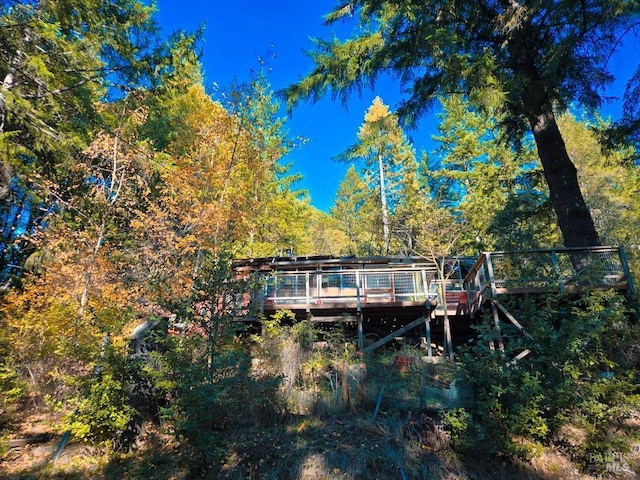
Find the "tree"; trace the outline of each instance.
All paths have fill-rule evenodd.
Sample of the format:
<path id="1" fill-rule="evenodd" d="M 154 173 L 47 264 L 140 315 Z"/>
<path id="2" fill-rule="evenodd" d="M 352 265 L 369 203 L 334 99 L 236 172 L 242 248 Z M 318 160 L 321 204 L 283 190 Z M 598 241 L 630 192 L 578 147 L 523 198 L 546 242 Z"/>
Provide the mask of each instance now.
<path id="1" fill-rule="evenodd" d="M 556 122 L 556 114 L 575 101 L 589 108 L 597 108 L 602 101 L 602 88 L 612 80 L 605 60 L 638 16 L 637 2 L 598 0 L 588 0 L 578 4 L 569 0 L 542 0 L 538 2 L 501 2 L 493 0 L 470 1 L 434 0 L 428 2 L 371 0 L 353 0 L 344 3 L 326 16 L 328 24 L 359 15 L 360 27 L 350 40 L 315 41 L 316 50 L 310 53 L 315 66 L 307 76 L 284 91 L 290 106 L 304 98 L 318 99 L 328 89 L 345 101 L 349 93 L 371 86 L 385 72 L 396 74 L 406 88 L 407 98 L 400 104 L 399 115 L 411 121 L 430 107 L 438 94 L 465 93 L 480 105 L 497 104 L 503 112 L 512 139 L 518 141 L 526 130 L 533 134 L 565 246 L 599 245 L 600 240 L 579 187 L 576 170 L 566 150 L 562 136 Z"/>
<path id="2" fill-rule="evenodd" d="M 508 248 L 551 246 L 558 241 L 557 228 L 544 222 L 542 205 L 547 201 L 548 193 L 541 178 L 541 172 L 531 144 L 525 144 L 518 152 L 500 141 L 503 134 L 497 115 L 486 115 L 476 109 L 463 96 L 451 95 L 441 100 L 443 110 L 438 116 L 440 120 L 439 133 L 433 138 L 439 144 L 426 160 L 430 169 L 427 173 L 437 197 L 442 199 L 466 225 L 466 230 L 460 239 L 460 245 L 466 254 L 476 254 L 478 250 L 501 250 Z M 507 223 L 518 219 L 515 209 L 523 207 L 529 199 L 532 207 L 526 209 L 526 221 L 529 226 L 516 222 L 517 227 L 513 230 Z M 524 233 L 534 226 L 543 225 L 535 232 L 545 234 L 524 242 Z M 510 213 L 505 216 L 506 224 L 500 224 L 505 208 Z"/>
<path id="3" fill-rule="evenodd" d="M 640 184 L 640 167 L 625 165 L 625 159 L 634 154 L 627 149 L 604 155 L 594 131 L 598 123 L 581 120 L 570 114 L 566 114 L 559 118 L 559 124 L 565 132 L 567 148 L 579 169 L 579 181 L 587 203 L 596 214 L 596 224 L 603 238 L 610 244 L 630 244 L 635 241 L 633 237 L 640 227 L 640 206 L 638 199 Z"/>
<path id="4" fill-rule="evenodd" d="M 446 281 L 454 272 L 455 268 L 451 263 L 457 244 L 462 233 L 465 229 L 465 225 L 456 219 L 449 208 L 441 207 L 435 198 L 431 201 L 426 201 L 421 204 L 415 214 L 422 228 L 415 232 L 415 253 L 423 257 L 433 264 L 437 270 L 438 286 L 438 292 L 444 312 L 444 355 L 453 361 L 454 355 L 450 321 L 448 314 Z"/>
<path id="5" fill-rule="evenodd" d="M 531 456 L 542 442 L 562 449 L 585 467 L 605 469 L 594 457 L 605 458 L 615 449 L 625 451 L 628 437 L 616 435 L 632 411 L 638 408 L 640 401 L 637 391 L 637 357 L 629 354 L 637 348 L 638 324 L 629 321 L 630 313 L 624 297 L 612 290 L 596 291 L 567 295 L 551 295 L 506 299 L 505 306 L 517 318 L 521 320 L 528 336 L 512 325 L 503 325 L 504 351 L 488 347 L 496 336 L 486 324 L 478 329 L 479 340 L 463 349 L 461 356 L 461 374 L 473 391 L 474 428 L 467 431 L 473 439 L 473 448 L 485 455 Z M 509 361 L 525 349 L 532 353 L 516 361 Z M 582 439 L 578 441 L 568 431 L 580 431 Z"/>
<path id="6" fill-rule="evenodd" d="M 0 241 L 2 247 L 11 250 L 11 267 L 0 274 L 19 273 L 23 261 L 33 252 L 20 237 L 29 234 L 44 223 L 44 217 L 71 200 L 65 196 L 65 185 L 80 151 L 90 143 L 96 130 L 109 127 L 109 117 L 102 108 L 104 102 L 123 98 L 127 92 L 141 85 L 152 85 L 157 40 L 152 8 L 139 0 L 118 0 L 106 3 L 99 0 L 57 1 L 42 0 L 26 2 L 11 1 L 0 3 L 0 154 L 0 213 L 12 228 Z"/>
<path id="7" fill-rule="evenodd" d="M 363 159 L 368 170 L 367 174 L 379 192 L 380 210 L 380 217 L 382 222 L 384 243 L 382 254 L 389 255 L 391 246 L 390 214 L 395 208 L 397 201 L 395 197 L 399 188 L 399 180 L 410 164 L 415 161 L 414 151 L 399 125 L 397 117 L 391 113 L 380 97 L 376 97 L 365 114 L 365 119 L 358 132 L 358 143 L 352 146 L 338 158 L 345 160 Z"/>
<path id="8" fill-rule="evenodd" d="M 350 242 L 347 234 L 342 229 L 342 224 L 332 216 L 322 211 L 310 207 L 310 220 L 308 229 L 308 233 L 312 247 L 310 253 L 321 255 L 331 255 L 338 256 L 351 254 L 349 247 Z"/>
<path id="9" fill-rule="evenodd" d="M 302 177 L 298 174 L 290 174 L 291 164 L 284 163 L 283 159 L 295 146 L 285 129 L 285 119 L 277 116 L 281 105 L 274 99 L 274 95 L 265 73 L 260 71 L 246 84 L 234 85 L 228 95 L 230 101 L 227 109 L 238 117 L 242 129 L 246 131 L 251 139 L 255 157 L 260 161 L 260 168 L 247 169 L 247 204 L 244 219 L 247 241 L 241 239 L 242 247 L 240 254 L 246 257 L 255 256 L 272 256 L 289 250 L 299 254 L 308 253 L 317 253 L 311 245 L 308 233 L 311 218 L 315 216 L 307 192 L 296 188 L 296 184 Z"/>
<path id="10" fill-rule="evenodd" d="M 16 175 L 24 172 L 24 166 L 45 175 L 54 176 L 56 167 L 71 153 L 84 146 L 90 133 L 100 121 L 99 100 L 121 98 L 128 89 L 140 84 L 143 77 L 153 71 L 151 47 L 155 44 L 155 26 L 152 16 L 152 8 L 136 0 L 119 0 L 107 3 L 96 0 L 64 1 L 12 2 L 4 3 L 0 8 L 3 27 L 0 31 L 0 73 L 3 79 L 0 91 L 0 140 L 13 146 L 10 156 L 2 158 L 3 166 L 11 167 Z M 32 162 L 25 162 L 27 156 Z"/>
<path id="11" fill-rule="evenodd" d="M 627 246 L 632 272 L 638 272 L 637 266 L 639 251 L 635 246 L 637 242 L 637 233 L 640 229 L 640 166 L 627 164 L 626 159 L 637 155 L 634 149 L 628 148 L 613 152 L 603 153 L 595 132 L 603 128 L 609 128 L 607 124 L 599 121 L 589 121 L 566 114 L 559 118 L 559 124 L 566 134 L 566 145 L 578 168 L 580 185 L 589 208 L 595 213 L 596 224 L 604 241 L 610 245 L 622 245 Z"/>
<path id="12" fill-rule="evenodd" d="M 206 255 L 213 255 L 221 251 L 231 252 L 238 257 L 272 256 L 282 254 L 289 249 L 308 253 L 311 247 L 308 233 L 312 208 L 305 192 L 293 189 L 298 176 L 288 174 L 289 166 L 280 161 L 291 146 L 281 120 L 276 117 L 278 106 L 264 77 L 259 75 L 248 84 L 235 86 L 218 101 L 214 100 L 199 83 L 187 87 L 179 85 L 167 92 L 167 99 L 154 105 L 153 123 L 162 130 L 157 144 L 166 146 L 156 156 L 158 178 L 152 201 L 138 211 L 132 225 L 136 233 L 139 252 L 132 254 L 138 265 L 147 271 L 148 285 L 158 289 L 153 293 L 164 301 L 188 291 Z M 165 126 L 161 121 L 163 107 L 167 114 Z M 168 139 L 162 132 L 174 132 Z"/>
<path id="13" fill-rule="evenodd" d="M 424 204 L 432 201 L 428 194 L 429 190 L 426 186 L 421 184 L 417 162 L 412 162 L 403 173 L 400 182 L 400 188 L 398 193 L 397 204 L 391 220 L 392 240 L 392 251 L 397 254 L 404 255 L 412 255 L 415 253 L 417 236 L 424 226 L 422 223 L 425 220 L 420 215 Z"/>
<path id="14" fill-rule="evenodd" d="M 358 173 L 354 165 L 350 165 L 345 174 L 343 181 L 339 184 L 334 203 L 330 210 L 330 215 L 334 218 L 348 238 L 347 253 L 351 255 L 372 255 L 375 248 L 372 242 L 373 238 L 372 226 L 376 225 L 373 219 L 376 209 L 371 200 L 373 193 L 365 181 Z"/>
<path id="15" fill-rule="evenodd" d="M 132 147 L 135 142 L 129 135 L 140 117 L 136 112 L 125 112 L 128 119 L 112 136 L 102 131 L 77 160 L 73 172 L 67 179 L 73 200 L 65 208 L 49 216 L 46 229 L 32 238 L 38 249 L 25 263 L 27 270 L 21 278 L 21 285 L 8 291 L 0 305 L 0 337 L 13 346 L 2 362 L 3 367 L 14 362 L 30 372 L 40 385 L 63 383 L 67 388 L 59 389 L 50 399 L 60 406 L 64 404 L 70 409 L 64 416 L 64 429 L 81 438 L 110 440 L 115 433 L 123 430 L 133 413 L 133 408 L 126 405 L 127 387 L 123 365 L 128 352 L 127 326 L 136 321 L 139 289 L 130 280 L 129 265 L 122 265 L 123 248 L 127 243 L 128 216 L 138 202 L 138 196 L 144 185 L 140 162 L 143 152 Z"/>

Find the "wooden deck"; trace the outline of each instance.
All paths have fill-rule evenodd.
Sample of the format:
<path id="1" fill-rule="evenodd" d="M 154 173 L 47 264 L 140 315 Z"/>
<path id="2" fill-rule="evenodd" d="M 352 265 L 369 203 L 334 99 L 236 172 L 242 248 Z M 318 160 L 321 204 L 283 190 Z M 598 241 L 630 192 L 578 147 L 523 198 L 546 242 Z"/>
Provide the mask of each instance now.
<path id="1" fill-rule="evenodd" d="M 341 258 L 320 256 L 308 257 L 284 257 L 238 261 L 235 266 L 239 273 L 257 275 L 259 287 L 251 293 L 251 300 L 265 316 L 280 310 L 291 310 L 298 319 L 308 318 L 319 323 L 341 322 L 357 324 L 360 348 L 363 348 L 364 327 L 381 333 L 388 332 L 390 337 L 424 324 L 427 338 L 431 327 L 442 327 L 443 331 L 470 326 L 476 312 L 499 295 L 551 292 L 567 292 L 598 288 L 635 292 L 622 247 L 593 247 L 584 249 L 554 249 L 514 252 L 484 252 L 477 259 L 463 258 L 448 258 L 446 279 L 439 278 L 436 266 L 420 257 L 398 257 Z"/>
<path id="2" fill-rule="evenodd" d="M 406 316 L 408 312 L 418 311 L 421 315 L 427 310 L 439 309 L 444 303 L 439 300 L 439 282 L 435 266 L 421 258 L 413 257 L 332 258 L 324 257 L 260 259 L 239 264 L 238 268 L 252 271 L 258 275 L 261 287 L 252 293 L 252 299 L 266 315 L 280 309 L 291 310 L 299 316 L 316 318 L 325 316 L 354 315 L 360 314 L 385 317 L 390 313 L 397 316 Z M 452 315 L 459 309 L 458 300 L 466 295 L 460 270 L 455 268 L 456 275 L 446 280 L 448 305 Z M 453 265 L 458 260 L 451 260 Z M 474 261 L 467 261 L 471 266 Z"/>

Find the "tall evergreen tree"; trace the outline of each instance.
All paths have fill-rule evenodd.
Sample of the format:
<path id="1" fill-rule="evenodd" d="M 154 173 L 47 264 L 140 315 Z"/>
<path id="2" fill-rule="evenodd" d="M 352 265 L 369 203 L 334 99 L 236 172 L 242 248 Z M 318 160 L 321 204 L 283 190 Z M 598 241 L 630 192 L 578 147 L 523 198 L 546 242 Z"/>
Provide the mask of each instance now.
<path id="1" fill-rule="evenodd" d="M 358 133 L 358 143 L 352 146 L 343 154 L 339 158 L 347 161 L 360 159 L 365 162 L 367 176 L 378 192 L 379 205 L 383 234 L 383 250 L 379 253 L 389 255 L 391 246 L 390 216 L 398 203 L 397 198 L 399 192 L 402 175 L 415 159 L 414 151 L 398 123 L 397 117 L 391 113 L 387 105 L 383 104 L 380 98 L 376 97 L 367 111 Z"/>
<path id="2" fill-rule="evenodd" d="M 346 235 L 348 240 L 346 253 L 350 255 L 371 255 L 374 249 L 372 242 L 373 233 L 372 228 L 375 224 L 374 215 L 377 209 L 372 201 L 373 193 L 368 185 L 359 174 L 354 165 L 350 165 L 337 189 L 336 198 L 330 212 L 331 216 L 339 224 L 341 229 Z"/>
<path id="3" fill-rule="evenodd" d="M 408 165 L 400 180 L 400 190 L 396 208 L 391 219 L 392 231 L 392 252 L 402 255 L 414 255 L 416 251 L 416 239 L 423 228 L 429 228 L 428 224 L 422 223 L 426 220 L 422 216 L 423 205 L 432 201 L 428 187 L 421 181 L 417 162 Z"/>
<path id="4" fill-rule="evenodd" d="M 469 254 L 475 254 L 479 250 L 501 250 L 508 247 L 519 249 L 544 245 L 551 239 L 558 240 L 552 228 L 545 237 L 537 238 L 538 245 L 529 242 L 518 244 L 523 238 L 514 239 L 511 230 L 499 227 L 496 219 L 506 207 L 521 206 L 521 198 L 537 197 L 536 208 L 527 210 L 528 216 L 527 221 L 531 224 L 539 222 L 548 193 L 541 179 L 539 164 L 530 144 L 524 144 L 518 152 L 500 140 L 503 134 L 497 115 L 487 115 L 477 110 L 462 96 L 452 95 L 442 99 L 442 112 L 438 115 L 441 121 L 438 127 L 439 134 L 433 137 L 438 146 L 428 159 L 430 169 L 428 173 L 435 190 L 435 197 L 444 201 L 443 206 L 451 208 L 466 226 L 466 232 L 460 239 L 460 247 Z"/>
<path id="5" fill-rule="evenodd" d="M 510 1 L 483 0 L 474 1 L 432 0 L 428 2 L 373 0 L 351 0 L 340 5 L 325 18 L 330 23 L 359 16 L 360 24 L 352 38 L 343 42 L 335 38 L 330 41 L 316 40 L 316 50 L 310 53 L 315 66 L 307 76 L 285 90 L 290 106 L 303 98 L 317 99 L 328 90 L 345 99 L 349 93 L 370 86 L 386 71 L 398 75 L 408 94 L 399 109 L 399 115 L 412 120 L 429 108 L 438 94 L 457 92 L 469 94 L 478 104 L 497 103 L 505 113 L 504 118 L 513 139 L 518 140 L 527 131 L 533 134 L 565 246 L 599 245 L 600 240 L 578 185 L 576 169 L 569 156 L 556 121 L 556 114 L 575 101 L 593 109 L 601 104 L 603 88 L 613 79 L 607 68 L 607 59 L 623 34 L 636 22 L 640 9 L 636 1 L 587 0 L 578 4 L 572 0 Z"/>
<path id="6" fill-rule="evenodd" d="M 123 98 L 128 91 L 142 85 L 148 86 L 153 83 L 155 48 L 158 43 L 152 7 L 138 0 L 119 0 L 108 2 L 96 0 L 68 1 L 41 0 L 29 2 L 3 2 L 0 7 L 0 168 L 0 214 L 8 217 L 2 219 L 15 227 L 0 238 L 3 251 L 13 252 L 7 263 L 15 266 L 0 273 L 4 276 L 17 271 L 33 249 L 25 246 L 20 237 L 33 231 L 44 223 L 46 216 L 56 209 L 67 208 L 73 203 L 73 169 L 82 149 L 90 143 L 94 133 L 102 128 L 117 129 L 119 115 L 102 108 L 102 103 Z"/>

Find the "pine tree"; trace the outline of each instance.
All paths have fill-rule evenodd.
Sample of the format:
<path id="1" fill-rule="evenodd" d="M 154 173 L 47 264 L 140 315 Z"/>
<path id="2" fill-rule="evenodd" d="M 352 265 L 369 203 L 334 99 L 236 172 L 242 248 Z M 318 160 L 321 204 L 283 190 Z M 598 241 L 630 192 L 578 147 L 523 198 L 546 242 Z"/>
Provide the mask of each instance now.
<path id="1" fill-rule="evenodd" d="M 397 117 L 391 113 L 387 105 L 383 104 L 380 98 L 376 97 L 365 114 L 364 121 L 358 132 L 358 143 L 352 146 L 343 154 L 339 158 L 347 161 L 359 159 L 363 160 L 365 165 L 365 174 L 371 186 L 378 191 L 379 211 L 382 226 L 383 242 L 382 254 L 387 255 L 391 252 L 391 236 L 390 217 L 397 207 L 400 187 L 400 179 L 415 160 L 415 154 L 413 149 L 398 123 Z"/>
<path id="2" fill-rule="evenodd" d="M 354 165 L 350 165 L 345 174 L 344 178 L 338 187 L 335 200 L 330 213 L 347 237 L 347 254 L 352 255 L 373 255 L 372 238 L 375 234 L 372 228 L 375 224 L 374 216 L 377 209 L 372 200 L 373 194 L 364 180 L 358 173 Z"/>
<path id="3" fill-rule="evenodd" d="M 442 99 L 442 111 L 439 115 L 441 122 L 438 127 L 440 133 L 433 138 L 438 144 L 437 148 L 428 158 L 430 169 L 428 173 L 437 198 L 455 213 L 456 217 L 466 225 L 466 231 L 459 241 L 461 250 L 469 254 L 475 254 L 480 250 L 520 249 L 555 245 L 558 236 L 553 227 L 548 225 L 544 207 L 549 195 L 541 179 L 541 172 L 531 144 L 523 144 L 519 151 L 500 141 L 504 133 L 496 112 L 492 115 L 487 115 L 477 110 L 463 96 L 450 96 Z M 534 202 L 527 207 L 524 223 L 517 221 L 522 215 L 516 211 L 525 205 L 525 200 Z M 525 239 L 534 227 L 537 238 Z M 515 228 L 509 227 L 509 221 Z"/>
<path id="4" fill-rule="evenodd" d="M 352 37 L 343 42 L 336 37 L 329 41 L 315 40 L 315 49 L 309 54 L 314 64 L 310 74 L 284 90 L 290 106 L 305 98 L 316 100 L 328 90 L 345 101 L 350 93 L 371 87 L 382 76 L 390 73 L 400 80 L 406 95 L 398 110 L 399 115 L 411 122 L 430 108 L 437 97 L 455 92 L 469 95 L 478 106 L 492 105 L 500 107 L 510 138 L 517 143 L 526 132 L 533 135 L 550 197 L 566 247 L 600 245 L 600 240 L 579 187 L 576 170 L 567 151 L 555 117 L 574 101 L 594 110 L 603 102 L 603 90 L 613 79 L 607 67 L 608 57 L 637 22 L 638 8 L 637 2 L 586 0 L 578 5 L 572 0 L 544 0 L 536 2 L 519 2 L 431 0 L 427 2 L 375 0 L 351 0 L 338 6 L 325 17 L 328 23 L 359 20 Z"/>

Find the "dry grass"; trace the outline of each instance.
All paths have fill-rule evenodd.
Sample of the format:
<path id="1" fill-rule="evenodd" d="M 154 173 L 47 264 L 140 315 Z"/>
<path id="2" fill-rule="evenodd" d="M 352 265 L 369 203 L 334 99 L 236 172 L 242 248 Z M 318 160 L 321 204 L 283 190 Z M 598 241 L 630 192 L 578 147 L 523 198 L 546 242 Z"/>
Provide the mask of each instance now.
<path id="1" fill-rule="evenodd" d="M 286 364 L 287 376 L 282 393 L 288 394 L 289 415 L 268 427 L 247 426 L 250 422 L 238 423 L 218 432 L 212 447 L 218 450 L 217 460 L 204 468 L 194 469 L 194 460 L 185 444 L 157 426 L 149 424 L 130 453 L 113 453 L 107 448 L 71 442 L 57 462 L 50 462 L 61 433 L 51 430 L 48 412 L 40 405 L 35 416 L 27 417 L 13 428 L 12 437 L 47 434 L 52 439 L 41 444 L 11 449 L 0 458 L 0 478 L 9 480 L 28 479 L 132 479 L 168 480 L 209 479 L 348 480 L 373 479 L 494 480 L 511 479 L 534 480 L 590 480 L 594 477 L 579 473 L 566 457 L 552 450 L 545 450 L 530 462 L 510 462 L 485 456 L 460 458 L 451 448 L 447 434 L 439 426 L 437 410 L 453 404 L 451 386 L 456 371 L 449 365 L 414 363 L 400 371 L 392 355 L 357 360 L 351 363 L 337 362 L 318 363 L 311 369 L 305 367 L 305 356 L 298 351 L 289 350 Z M 568 443 L 584 441 L 582 431 L 568 427 L 561 432 Z M 32 401 L 23 407 L 35 409 Z M 249 399 L 243 399 L 248 409 L 251 404 Z"/>
<path id="2" fill-rule="evenodd" d="M 64 453 L 56 463 L 49 461 L 59 436 L 45 443 L 12 450 L 1 459 L 0 478 L 9 480 L 26 479 L 118 479 L 183 480 L 199 478 L 213 479 L 351 480 L 372 478 L 389 479 L 479 480 L 517 479 L 528 480 L 590 480 L 598 478 L 579 473 L 567 458 L 549 449 L 528 463 L 512 463 L 494 458 L 459 458 L 449 445 L 447 435 L 437 427 L 437 421 L 425 413 L 408 417 L 383 412 L 373 421 L 369 411 L 326 418 L 310 415 L 292 417 L 281 425 L 268 428 L 230 429 L 221 436 L 219 447 L 224 453 L 219 464 L 211 465 L 208 471 L 194 471 L 188 451 L 172 436 L 151 425 L 140 438 L 136 450 L 126 454 L 116 454 L 94 446 L 72 443 L 65 448 Z M 629 475 L 619 475 L 615 478 L 637 478 Z"/>

